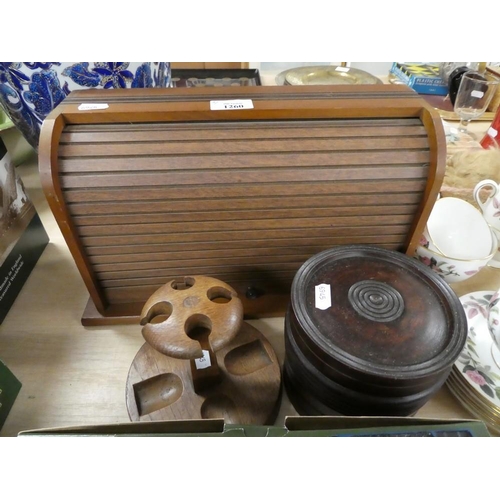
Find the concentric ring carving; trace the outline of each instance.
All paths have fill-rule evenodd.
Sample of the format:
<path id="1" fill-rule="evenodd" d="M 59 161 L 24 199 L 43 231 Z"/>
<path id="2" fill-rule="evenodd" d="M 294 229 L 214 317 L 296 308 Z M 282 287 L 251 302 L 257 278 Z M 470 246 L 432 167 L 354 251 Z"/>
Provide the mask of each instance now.
<path id="1" fill-rule="evenodd" d="M 393 321 L 401 316 L 404 311 L 404 300 L 400 293 L 393 287 L 385 283 L 372 280 L 366 280 L 355 283 L 349 290 L 348 297 L 349 301 L 358 314 L 368 319 L 379 322 L 388 322 Z"/>

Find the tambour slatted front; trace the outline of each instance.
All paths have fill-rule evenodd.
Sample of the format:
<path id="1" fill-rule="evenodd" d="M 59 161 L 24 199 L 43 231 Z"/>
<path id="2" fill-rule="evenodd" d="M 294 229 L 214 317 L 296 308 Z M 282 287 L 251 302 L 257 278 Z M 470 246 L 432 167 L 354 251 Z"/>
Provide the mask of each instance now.
<path id="1" fill-rule="evenodd" d="M 155 290 L 172 278 L 195 274 L 215 277 L 231 284 L 243 298 L 247 317 L 281 313 L 295 273 L 305 260 L 328 247 L 349 244 L 371 244 L 403 252 L 412 251 L 440 187 L 444 166 L 444 138 L 438 116 L 414 93 L 406 88 L 378 85 L 343 88 L 281 88 L 231 89 L 231 96 L 223 89 L 128 89 L 124 91 L 74 91 L 45 121 L 40 144 L 40 170 L 46 195 L 92 297 L 82 323 L 98 324 L 136 321 L 143 304 Z M 252 109 L 210 111 L 210 101 L 233 98 L 252 99 Z M 94 102 L 107 103 L 106 109 L 82 110 L 77 107 Z"/>

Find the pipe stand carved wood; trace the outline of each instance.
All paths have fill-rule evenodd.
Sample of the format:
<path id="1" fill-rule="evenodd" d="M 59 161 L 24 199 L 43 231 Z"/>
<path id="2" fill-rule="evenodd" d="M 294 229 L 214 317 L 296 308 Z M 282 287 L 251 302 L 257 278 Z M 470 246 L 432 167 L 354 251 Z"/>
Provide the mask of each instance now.
<path id="1" fill-rule="evenodd" d="M 155 292 L 144 305 L 141 316 L 142 333 L 146 342 L 135 357 L 130 369 L 126 386 L 126 402 L 129 415 L 132 421 L 158 420 L 223 418 L 226 423 L 251 424 L 273 424 L 279 409 L 281 393 L 281 372 L 278 360 L 270 343 L 259 331 L 243 321 L 243 306 L 234 289 L 219 280 L 204 276 L 189 276 L 169 282 Z"/>

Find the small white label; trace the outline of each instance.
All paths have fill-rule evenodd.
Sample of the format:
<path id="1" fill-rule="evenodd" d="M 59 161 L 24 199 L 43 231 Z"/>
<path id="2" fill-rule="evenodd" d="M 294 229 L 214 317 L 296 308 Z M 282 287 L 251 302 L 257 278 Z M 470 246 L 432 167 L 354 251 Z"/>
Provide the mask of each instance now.
<path id="1" fill-rule="evenodd" d="M 336 71 L 343 72 L 347 72 L 351 69 L 348 67 L 338 67 L 334 70 Z"/>
<path id="2" fill-rule="evenodd" d="M 492 127 L 491 126 L 488 130 L 487 134 L 491 137 L 494 138 L 497 136 L 498 132 L 497 130 L 496 130 Z"/>
<path id="3" fill-rule="evenodd" d="M 317 309 L 325 310 L 331 307 L 331 289 L 329 284 L 323 283 L 315 286 L 315 305 Z"/>
<path id="4" fill-rule="evenodd" d="M 88 104 L 83 104 L 79 105 L 78 110 L 88 110 L 105 109 L 109 107 L 109 105 L 104 103 L 86 103 Z"/>
<path id="5" fill-rule="evenodd" d="M 227 110 L 252 109 L 254 108 L 252 99 L 239 99 L 237 100 L 214 101 L 210 101 L 210 110 Z"/>
<path id="6" fill-rule="evenodd" d="M 207 350 L 202 350 L 203 356 L 200 358 L 195 359 L 195 364 L 196 368 L 200 370 L 203 369 L 211 367 L 209 351 Z"/>
<path id="7" fill-rule="evenodd" d="M 471 93 L 471 95 L 472 97 L 481 98 L 484 96 L 484 92 L 477 90 L 473 90 Z"/>

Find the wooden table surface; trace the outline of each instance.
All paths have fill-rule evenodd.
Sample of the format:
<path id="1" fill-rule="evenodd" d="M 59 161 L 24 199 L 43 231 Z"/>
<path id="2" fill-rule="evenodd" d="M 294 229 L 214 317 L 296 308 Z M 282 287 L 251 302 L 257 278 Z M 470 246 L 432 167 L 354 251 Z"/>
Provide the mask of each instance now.
<path id="1" fill-rule="evenodd" d="M 16 436 L 20 431 L 44 428 L 129 422 L 125 401 L 125 389 L 128 372 L 133 359 L 144 342 L 139 325 L 85 328 L 79 323 L 89 295 L 42 192 L 38 174 L 37 156 L 34 157 L 17 168 L 50 238 L 50 242 L 0 328 L 0 357 L 23 384 L 17 399 L 1 431 L 0 436 Z M 429 418 L 473 418 L 444 386 L 415 416 Z M 283 317 L 248 321 L 268 338 L 282 363 L 284 356 Z M 486 268 L 476 276 L 454 287 L 458 295 L 480 290 L 494 290 L 500 286 L 500 270 Z M 284 394 L 279 415 L 274 425 L 282 425 L 285 416 L 298 415 Z M 484 128 L 489 124 L 478 124 Z"/>

